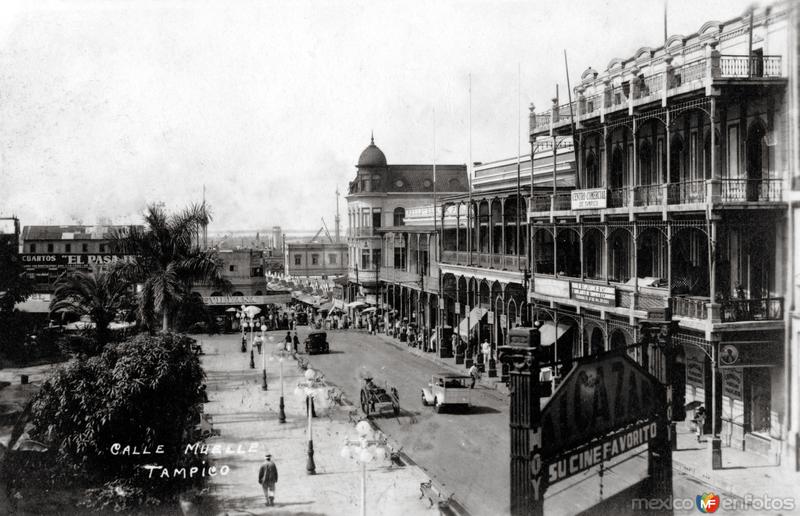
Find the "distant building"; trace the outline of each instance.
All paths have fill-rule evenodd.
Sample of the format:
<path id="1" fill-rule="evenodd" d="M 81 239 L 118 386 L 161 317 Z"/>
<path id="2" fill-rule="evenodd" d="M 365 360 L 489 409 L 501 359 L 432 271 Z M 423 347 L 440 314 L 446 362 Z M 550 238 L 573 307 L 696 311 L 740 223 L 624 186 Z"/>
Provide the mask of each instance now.
<path id="1" fill-rule="evenodd" d="M 347 198 L 349 228 L 347 238 L 349 256 L 348 265 L 348 283 L 344 296 L 350 301 L 362 299 L 369 303 L 376 303 L 378 295 L 378 273 L 382 259 L 382 240 L 380 231 L 404 225 L 406 210 L 422 206 L 432 206 L 434 198 L 434 169 L 432 164 L 414 165 L 388 165 L 386 156 L 372 141 L 359 156 L 356 178 L 350 183 Z M 441 196 L 450 195 L 469 190 L 466 165 L 436 164 L 436 193 Z M 406 242 L 398 238 L 387 252 L 399 254 Z"/>
<path id="2" fill-rule="evenodd" d="M 263 254 L 261 250 L 245 249 L 219 250 L 218 255 L 222 261 L 222 276 L 231 283 L 231 289 L 229 295 L 236 296 L 260 296 L 265 294 L 266 286 L 263 264 Z M 219 291 L 212 285 L 198 284 L 192 289 L 205 297 L 211 296 L 216 297 L 228 295 Z"/>
<path id="3" fill-rule="evenodd" d="M 317 277 L 325 279 L 341 276 L 347 273 L 348 257 L 348 245 L 344 243 L 329 243 L 314 242 L 310 243 L 287 243 L 286 247 L 284 264 L 286 274 L 293 277 Z"/>
<path id="4" fill-rule="evenodd" d="M 67 270 L 90 270 L 94 267 L 103 267 L 117 261 L 131 258 L 111 252 L 111 232 L 126 232 L 130 226 L 99 225 L 95 226 L 74 225 L 46 226 L 34 226 L 24 226 L 22 234 L 22 251 L 21 255 L 28 277 L 35 281 L 34 290 L 38 293 L 51 293 L 54 288 L 54 282 L 60 274 Z"/>
<path id="5" fill-rule="evenodd" d="M 281 249 L 282 247 L 282 240 L 283 236 L 282 233 L 281 226 L 272 226 L 272 243 L 271 247 Z"/>

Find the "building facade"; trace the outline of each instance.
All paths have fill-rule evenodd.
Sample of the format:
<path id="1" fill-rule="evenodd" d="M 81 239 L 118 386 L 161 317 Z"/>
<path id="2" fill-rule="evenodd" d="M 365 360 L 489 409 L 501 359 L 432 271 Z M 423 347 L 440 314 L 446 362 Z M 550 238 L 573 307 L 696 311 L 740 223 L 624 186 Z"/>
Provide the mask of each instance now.
<path id="1" fill-rule="evenodd" d="M 24 226 L 22 234 L 22 249 L 21 258 L 26 267 L 27 276 L 34 281 L 34 291 L 41 294 L 51 293 L 54 289 L 54 283 L 60 274 L 68 270 L 81 270 L 88 271 L 95 267 L 103 267 L 118 260 L 130 259 L 112 252 L 111 245 L 112 233 L 125 233 L 130 226 L 98 225 L 94 226 L 62 225 L 64 226 Z"/>
<path id="2" fill-rule="evenodd" d="M 790 450 L 788 418 L 792 410 L 787 394 L 792 383 L 785 344 L 787 208 L 784 190 L 795 173 L 788 150 L 798 139 L 789 117 L 791 63 L 786 59 L 791 29 L 792 3 L 780 3 L 725 22 L 710 21 L 695 34 L 670 36 L 662 47 L 643 47 L 626 59 L 612 59 L 602 73 L 590 67 L 582 75 L 572 104 L 559 105 L 557 98 L 548 112 L 530 114 L 531 149 L 574 136 L 577 167 L 576 188 L 533 193 L 528 214 L 531 240 L 531 279 L 527 298 L 536 317 L 553 325 L 558 358 L 565 361 L 605 350 L 625 348 L 640 362 L 657 360 L 634 345 L 641 341 L 639 323 L 670 314 L 678 326 L 673 338 L 686 365 L 686 402 L 701 402 L 714 417 L 706 418 L 707 431 L 714 424 L 724 444 L 775 457 Z"/>
<path id="3" fill-rule="evenodd" d="M 358 160 L 356 178 L 350 183 L 347 197 L 348 223 L 347 243 L 349 255 L 345 298 L 350 301 L 363 300 L 373 304 L 377 303 L 379 269 L 382 262 L 382 233 L 389 229 L 405 225 L 406 210 L 420 206 L 433 206 L 434 191 L 439 196 L 468 191 L 468 183 L 465 165 L 436 165 L 436 175 L 433 165 L 388 165 L 385 155 L 374 143 L 373 138 L 370 144 L 361 154 Z M 397 240 L 397 249 L 402 249 L 405 243 Z"/>
<path id="4" fill-rule="evenodd" d="M 287 275 L 291 277 L 318 278 L 326 279 L 345 275 L 347 271 L 349 251 L 347 243 L 319 242 L 304 243 L 286 242 L 285 249 L 284 270 Z"/>

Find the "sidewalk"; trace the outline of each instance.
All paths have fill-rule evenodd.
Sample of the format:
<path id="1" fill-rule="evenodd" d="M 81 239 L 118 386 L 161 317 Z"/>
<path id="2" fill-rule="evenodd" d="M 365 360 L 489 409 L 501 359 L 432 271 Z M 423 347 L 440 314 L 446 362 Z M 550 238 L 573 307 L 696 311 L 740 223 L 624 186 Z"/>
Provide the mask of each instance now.
<path id="1" fill-rule="evenodd" d="M 303 379 L 295 360 L 287 360 L 283 364 L 286 423 L 282 424 L 278 421 L 280 386 L 277 362 L 267 362 L 269 391 L 261 390 L 261 355 L 255 354 L 257 369 L 249 369 L 249 354 L 239 352 L 239 339 L 235 334 L 203 338 L 203 364 L 207 374 L 209 400 L 204 411 L 211 415 L 214 429 L 220 435 L 207 440 L 210 446 L 220 444 L 225 452 L 212 457 L 218 469 L 226 464 L 230 469 L 229 475 L 210 477 L 211 492 L 203 504 L 212 514 L 265 514 L 342 515 L 359 514 L 361 486 L 360 465 L 340 455 L 345 437 L 356 438 L 354 424 L 348 421 L 349 407 L 335 407 L 313 419 L 312 430 L 316 475 L 307 475 L 307 423 L 304 401 L 293 393 L 297 382 Z M 429 480 L 423 472 L 415 466 L 389 467 L 387 463 L 367 465 L 367 515 L 407 515 L 436 513 L 427 509 L 427 501 L 420 501 L 420 483 Z M 274 507 L 266 507 L 261 487 L 257 482 L 257 473 L 265 452 L 271 452 L 279 471 Z"/>
<path id="2" fill-rule="evenodd" d="M 697 443 L 696 434 L 692 432 L 687 421 L 677 423 L 678 450 L 673 452 L 673 468 L 700 480 L 711 488 L 732 493 L 742 498 L 748 496 L 778 498 L 795 497 L 796 511 L 783 511 L 783 514 L 800 514 L 800 473 L 794 471 L 789 464 L 780 465 L 759 454 L 739 450 L 729 447 L 722 447 L 722 469 L 712 470 L 711 463 L 710 435 L 706 435 L 703 442 Z"/>

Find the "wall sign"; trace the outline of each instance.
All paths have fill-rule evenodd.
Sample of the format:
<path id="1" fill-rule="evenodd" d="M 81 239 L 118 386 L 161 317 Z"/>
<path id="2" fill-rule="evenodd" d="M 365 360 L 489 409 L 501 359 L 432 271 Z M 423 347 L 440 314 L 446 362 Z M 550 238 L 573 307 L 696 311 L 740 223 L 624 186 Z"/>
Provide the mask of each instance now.
<path id="1" fill-rule="evenodd" d="M 575 282 L 571 282 L 570 285 L 571 298 L 581 301 L 610 306 L 615 306 L 616 302 L 616 292 L 615 287 Z"/>
<path id="2" fill-rule="evenodd" d="M 62 254 L 22 253 L 19 256 L 23 264 L 27 266 L 42 267 L 61 267 L 69 266 L 76 267 L 98 265 L 98 266 L 107 265 L 118 262 L 131 262 L 136 259 L 134 255 L 96 254 Z"/>
<path id="3" fill-rule="evenodd" d="M 268 295 L 256 296 L 213 296 L 203 297 L 204 303 L 209 306 L 230 305 L 238 306 L 245 305 L 285 304 L 291 302 L 291 294 L 285 294 Z"/>
<path id="4" fill-rule="evenodd" d="M 777 366 L 781 358 L 782 348 L 778 341 L 766 340 L 768 341 L 742 341 L 720 342 L 718 346 L 718 354 L 717 352 L 718 363 L 720 368 L 745 367 L 770 367 Z"/>
<path id="5" fill-rule="evenodd" d="M 607 190 L 603 188 L 593 189 L 573 190 L 571 193 L 571 210 L 607 208 Z"/>

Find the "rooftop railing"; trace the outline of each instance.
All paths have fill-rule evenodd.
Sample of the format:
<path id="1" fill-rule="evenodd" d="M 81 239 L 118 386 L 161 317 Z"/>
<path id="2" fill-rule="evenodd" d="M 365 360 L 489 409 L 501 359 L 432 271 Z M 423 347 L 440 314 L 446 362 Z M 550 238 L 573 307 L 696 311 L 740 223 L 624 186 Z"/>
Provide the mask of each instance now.
<path id="1" fill-rule="evenodd" d="M 720 72 L 723 77 L 740 78 L 781 77 L 781 56 L 742 56 L 722 55 L 720 61 Z"/>
<path id="2" fill-rule="evenodd" d="M 738 179 L 722 178 L 721 200 L 724 202 L 777 202 L 781 200 L 782 194 L 782 180 L 769 178 L 755 179 Z"/>

